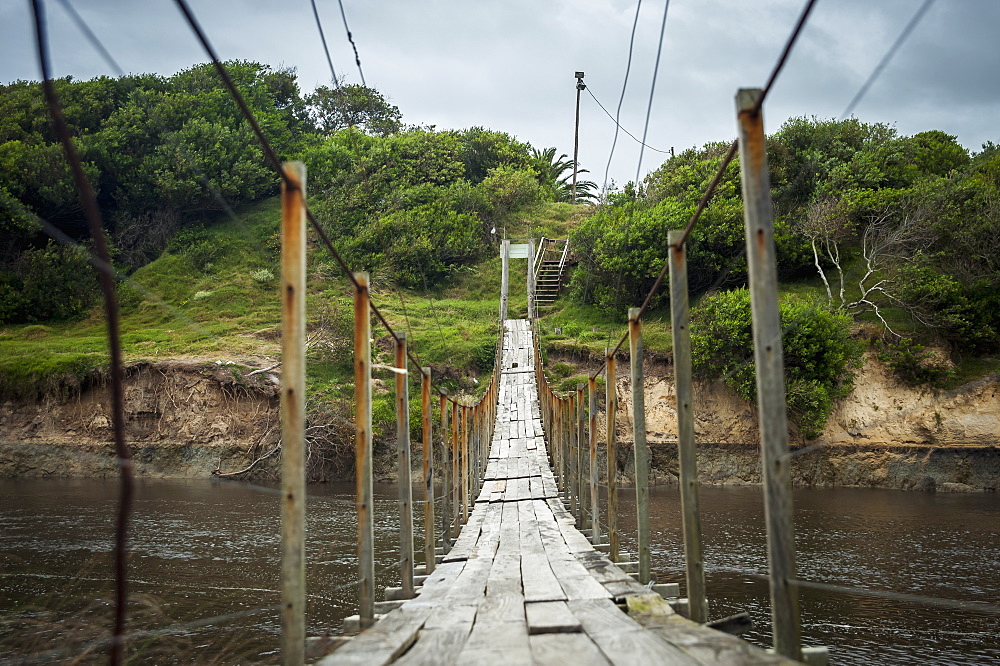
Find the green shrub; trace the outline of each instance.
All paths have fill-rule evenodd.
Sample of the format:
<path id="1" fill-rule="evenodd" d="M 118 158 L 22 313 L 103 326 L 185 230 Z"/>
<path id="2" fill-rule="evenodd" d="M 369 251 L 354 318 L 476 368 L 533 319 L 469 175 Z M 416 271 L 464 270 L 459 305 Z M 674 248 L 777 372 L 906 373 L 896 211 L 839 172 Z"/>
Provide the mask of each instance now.
<path id="1" fill-rule="evenodd" d="M 275 280 L 275 276 L 273 272 L 266 268 L 258 270 L 251 273 L 251 278 L 256 282 L 262 284 L 273 282 Z"/>
<path id="2" fill-rule="evenodd" d="M 50 241 L 45 247 L 26 251 L 20 259 L 20 270 L 22 283 L 20 295 L 14 299 L 21 309 L 13 307 L 7 315 L 13 317 L 8 321 L 27 321 L 66 320 L 80 318 L 95 301 L 99 293 L 97 277 L 86 249 L 79 246 L 63 246 Z M 15 285 L 8 281 L 6 290 L 11 291 L 15 289 Z"/>
<path id="3" fill-rule="evenodd" d="M 832 410 L 835 401 L 848 395 L 853 385 L 853 369 L 859 367 L 864 347 L 850 336 L 851 321 L 847 316 L 796 298 L 788 298 L 780 305 L 787 405 L 805 437 L 814 438 L 821 432 Z M 749 292 L 744 288 L 707 297 L 693 313 L 692 344 L 694 370 L 699 377 L 711 380 L 722 378 L 739 396 L 749 401 L 756 401 L 756 382 Z"/>
<path id="4" fill-rule="evenodd" d="M 899 380 L 910 386 L 930 386 L 939 387 L 955 377 L 955 371 L 947 365 L 936 361 L 933 353 L 927 351 L 925 347 L 908 338 L 903 338 L 892 342 L 878 341 L 876 355 L 879 361 L 885 364 Z"/>

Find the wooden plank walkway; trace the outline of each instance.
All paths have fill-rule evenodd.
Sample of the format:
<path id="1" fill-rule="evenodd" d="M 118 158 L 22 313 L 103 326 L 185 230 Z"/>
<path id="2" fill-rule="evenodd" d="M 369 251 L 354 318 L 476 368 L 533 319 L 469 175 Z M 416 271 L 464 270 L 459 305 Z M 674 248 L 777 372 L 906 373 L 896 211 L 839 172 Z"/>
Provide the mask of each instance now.
<path id="1" fill-rule="evenodd" d="M 483 486 L 468 520 L 451 550 L 418 590 L 418 595 L 385 615 L 375 624 L 321 660 L 319 664 L 575 664 L 632 664 L 642 662 L 669 664 L 793 664 L 746 643 L 740 639 L 696 624 L 676 615 L 665 602 L 592 547 L 562 503 L 546 453 L 534 374 L 531 334 L 526 320 L 507 320 L 498 414 Z"/>

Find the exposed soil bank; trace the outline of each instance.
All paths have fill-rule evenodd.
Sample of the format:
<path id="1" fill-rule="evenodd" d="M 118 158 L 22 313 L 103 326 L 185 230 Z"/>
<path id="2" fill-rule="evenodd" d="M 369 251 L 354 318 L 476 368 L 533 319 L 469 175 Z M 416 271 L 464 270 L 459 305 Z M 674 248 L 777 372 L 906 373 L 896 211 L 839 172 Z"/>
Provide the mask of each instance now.
<path id="1" fill-rule="evenodd" d="M 128 367 L 125 388 L 126 428 L 137 474 L 152 477 L 196 478 L 211 476 L 221 465 L 223 469 L 239 469 L 277 444 L 278 394 L 275 375 L 260 374 L 247 378 L 231 366 L 208 362 L 174 361 L 136 364 Z M 119 475 L 112 442 L 110 387 L 99 384 L 85 387 L 69 400 L 50 397 L 40 402 L 0 402 L 0 477 L 99 477 Z"/>
<path id="2" fill-rule="evenodd" d="M 1000 485 L 1000 378 L 992 375 L 950 392 L 919 391 L 896 385 L 878 364 L 869 360 L 857 381 L 858 388 L 838 408 L 819 442 L 802 442 L 793 435 L 793 482 L 802 486 L 856 486 L 949 491 L 996 490 Z M 279 438 L 277 377 L 267 372 L 248 377 L 231 366 L 192 360 L 137 364 L 129 367 L 125 393 L 127 426 L 137 474 L 150 477 L 199 478 L 240 470 L 275 448 Z M 118 474 L 111 438 L 110 390 L 96 383 L 69 399 L 49 398 L 41 402 L 0 402 L 0 477 L 110 477 Z M 698 386 L 696 409 L 700 478 L 707 484 L 759 484 L 760 466 L 755 409 L 718 384 Z M 648 438 L 653 452 L 654 483 L 674 483 L 677 466 L 673 386 L 668 366 L 651 366 L 645 389 Z M 632 482 L 630 392 L 625 379 L 619 386 L 619 473 L 622 484 Z M 253 470 L 254 478 L 274 478 L 278 459 L 275 454 Z M 350 473 L 353 464 L 346 458 L 332 466 Z M 351 457 L 346 448 L 335 455 Z"/>

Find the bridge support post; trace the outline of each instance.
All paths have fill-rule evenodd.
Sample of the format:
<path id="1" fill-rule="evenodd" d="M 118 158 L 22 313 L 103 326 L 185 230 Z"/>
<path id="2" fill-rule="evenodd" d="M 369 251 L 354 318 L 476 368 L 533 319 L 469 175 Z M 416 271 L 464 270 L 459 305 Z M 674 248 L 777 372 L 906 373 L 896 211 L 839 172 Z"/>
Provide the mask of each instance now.
<path id="1" fill-rule="evenodd" d="M 609 347 L 605 351 L 606 383 L 606 427 L 607 459 L 608 513 L 607 523 L 609 538 L 609 557 L 613 563 L 619 560 L 619 539 L 617 525 L 617 481 L 616 424 L 617 410 L 616 371 L 615 358 Z"/>
<path id="2" fill-rule="evenodd" d="M 372 429 L 371 392 L 371 348 L 370 309 L 367 272 L 354 274 L 357 285 L 354 294 L 354 355 L 355 405 L 356 503 L 358 519 L 359 601 L 359 621 L 362 629 L 374 623 L 374 549 L 373 524 Z"/>
<path id="3" fill-rule="evenodd" d="M 751 301 L 757 388 L 771 596 L 773 641 L 776 652 L 791 659 L 802 660 L 797 589 L 789 582 L 796 577 L 791 491 L 781 330 L 777 290 L 777 274 L 772 209 L 762 113 L 754 110 L 761 95 L 760 89 L 740 89 L 736 96 L 739 136 L 739 153 L 744 204 L 745 230 Z"/>
<path id="4" fill-rule="evenodd" d="M 452 468 L 453 488 L 452 486 L 454 514 L 451 523 L 451 534 L 453 538 L 457 537 L 460 531 L 461 491 L 460 455 L 459 438 L 459 404 L 453 401 L 451 407 L 452 415 L 451 428 L 452 426 L 451 437 Z"/>
<path id="5" fill-rule="evenodd" d="M 574 416 L 576 420 L 575 432 L 576 454 L 576 462 L 579 503 L 578 523 L 581 529 L 585 529 L 590 505 L 589 498 L 589 486 L 585 469 L 583 452 L 585 439 L 585 423 L 584 384 L 580 383 L 577 387 L 574 396 L 576 410 Z"/>
<path id="6" fill-rule="evenodd" d="M 282 544 L 282 606 L 282 659 L 284 664 L 302 664 L 304 659 L 305 639 L 305 522 L 306 500 L 305 477 L 305 317 L 306 283 L 305 165 L 299 161 L 283 165 L 289 181 L 282 181 L 281 287 L 282 313 L 282 381 L 280 407 L 282 438 L 281 468 L 282 500 L 281 540 Z"/>
<path id="7" fill-rule="evenodd" d="M 588 381 L 588 401 L 589 421 L 588 425 L 589 437 L 589 466 L 591 519 L 592 531 L 592 543 L 596 544 L 601 543 L 599 501 L 599 485 L 597 459 L 597 394 L 596 377 L 590 377 Z"/>
<path id="8" fill-rule="evenodd" d="M 462 461 L 461 465 L 462 481 L 461 497 L 462 503 L 462 525 L 466 524 L 469 516 L 470 463 L 469 458 L 469 414 L 470 408 L 466 405 L 462 405 L 461 410 L 461 429 L 462 433 L 461 440 L 461 455 Z"/>
<path id="9" fill-rule="evenodd" d="M 441 443 L 442 495 L 442 518 L 443 546 L 446 552 L 451 548 L 451 527 L 453 516 L 451 499 L 452 495 L 452 484 L 449 430 L 449 411 L 447 403 L 447 394 L 442 390 L 439 397 L 440 402 L 439 406 L 440 410 L 441 425 L 440 429 Z"/>
<path id="10" fill-rule="evenodd" d="M 500 321 L 503 322 L 507 320 L 508 307 L 509 285 L 509 266 L 510 242 L 507 238 L 502 241 L 501 252 L 502 266 L 501 285 Z"/>
<path id="11" fill-rule="evenodd" d="M 528 255 L 527 286 L 527 306 L 528 312 L 527 314 L 529 322 L 534 321 L 536 315 L 535 311 L 536 307 L 535 300 L 535 276 L 534 272 L 535 242 L 533 238 L 528 238 Z"/>
<path id="12" fill-rule="evenodd" d="M 649 502 L 649 453 L 646 443 L 644 396 L 643 349 L 639 308 L 630 308 L 628 315 L 632 393 L 633 438 L 634 443 L 637 525 L 638 575 L 640 584 L 650 583 Z"/>
<path id="13" fill-rule="evenodd" d="M 424 495 L 424 553 L 426 574 L 432 574 L 435 564 L 435 501 L 432 426 L 431 387 L 431 367 L 423 367 L 421 371 L 421 395 Z"/>
<path id="14" fill-rule="evenodd" d="M 686 579 L 690 619 L 699 623 L 707 623 L 708 617 L 702 548 L 693 406 L 692 372 L 686 251 L 681 239 L 684 234 L 680 231 L 670 231 L 668 237 L 670 256 L 670 285 L 671 319 L 678 428 L 679 481 L 685 551 Z"/>
<path id="15" fill-rule="evenodd" d="M 399 492 L 400 535 L 401 555 L 400 565 L 401 577 L 401 589 L 403 597 L 408 599 L 414 597 L 413 572 L 414 545 L 413 528 L 411 466 L 411 446 L 409 430 L 409 407 L 407 363 L 407 342 L 405 333 L 398 333 L 395 343 L 395 387 L 397 443 L 397 468 Z"/>

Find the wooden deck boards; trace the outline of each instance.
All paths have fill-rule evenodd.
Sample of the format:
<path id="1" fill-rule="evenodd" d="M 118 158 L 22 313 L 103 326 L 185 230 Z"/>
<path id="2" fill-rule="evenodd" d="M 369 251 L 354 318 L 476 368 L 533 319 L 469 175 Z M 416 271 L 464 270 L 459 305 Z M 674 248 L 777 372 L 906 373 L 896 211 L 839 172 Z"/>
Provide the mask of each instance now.
<path id="1" fill-rule="evenodd" d="M 321 660 L 319 664 L 499 664 L 632 664 L 641 661 L 668 664 L 765 664 L 790 663 L 731 636 L 701 626 L 672 614 L 631 617 L 615 603 L 650 592 L 598 551 L 576 527 L 560 497 L 545 447 L 533 371 L 531 334 L 525 320 L 507 320 L 497 421 L 483 483 L 468 521 L 451 550 L 419 590 L 418 596 L 385 615 L 380 621 Z"/>

